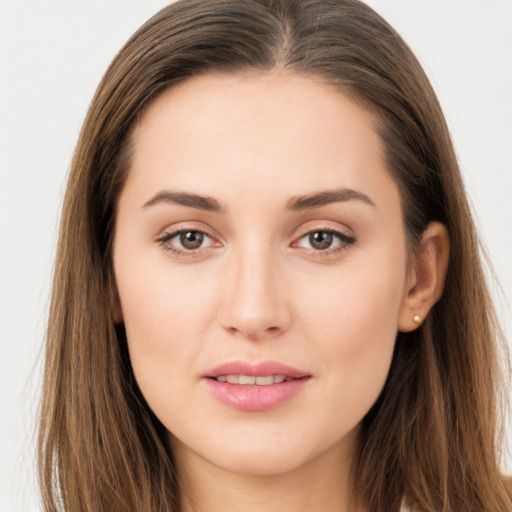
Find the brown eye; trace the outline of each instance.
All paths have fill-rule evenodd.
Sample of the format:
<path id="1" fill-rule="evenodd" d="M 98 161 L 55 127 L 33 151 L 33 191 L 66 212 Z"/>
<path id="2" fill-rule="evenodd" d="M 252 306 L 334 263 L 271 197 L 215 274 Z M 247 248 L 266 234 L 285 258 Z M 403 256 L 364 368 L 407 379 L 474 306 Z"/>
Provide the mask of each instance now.
<path id="1" fill-rule="evenodd" d="M 216 242 L 207 233 L 197 230 L 184 230 L 173 231 L 172 233 L 166 233 L 155 240 L 166 250 L 178 255 L 197 255 L 200 251 L 200 250 L 215 246 Z"/>
<path id="2" fill-rule="evenodd" d="M 355 238 L 339 231 L 327 229 L 321 229 L 306 233 L 293 244 L 295 247 L 299 247 L 318 253 L 316 254 L 331 255 L 340 252 L 357 242 Z"/>
<path id="3" fill-rule="evenodd" d="M 310 233 L 308 237 L 310 246 L 314 249 L 319 250 L 324 250 L 330 248 L 333 242 L 334 236 L 332 232 L 324 231 L 316 231 Z"/>
<path id="4" fill-rule="evenodd" d="M 204 233 L 197 231 L 184 231 L 180 233 L 180 237 L 179 239 L 181 244 L 184 248 L 188 250 L 192 250 L 200 248 L 203 243 L 204 239 Z"/>

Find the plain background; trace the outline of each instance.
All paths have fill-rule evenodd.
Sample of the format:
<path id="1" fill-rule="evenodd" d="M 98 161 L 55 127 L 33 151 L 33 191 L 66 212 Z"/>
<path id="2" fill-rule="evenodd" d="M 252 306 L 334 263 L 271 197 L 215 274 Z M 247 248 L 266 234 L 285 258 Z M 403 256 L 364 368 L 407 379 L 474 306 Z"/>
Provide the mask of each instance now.
<path id="1" fill-rule="evenodd" d="M 168 3 L 164 0 L 0 0 L 0 390 L 0 512 L 33 512 L 39 509 L 34 468 L 34 435 L 41 376 L 41 358 L 59 213 L 69 163 L 79 130 L 95 88 L 108 64 L 127 39 L 149 16 Z M 509 341 L 512 334 L 511 304 L 512 300 L 512 127 L 512 0 L 369 0 L 369 4 L 390 21 L 412 47 L 425 67 L 439 96 L 450 126 L 479 228 L 494 265 L 503 293 L 494 285 L 493 290 Z M 503 464 L 508 472 L 512 472 L 512 462 Z"/>

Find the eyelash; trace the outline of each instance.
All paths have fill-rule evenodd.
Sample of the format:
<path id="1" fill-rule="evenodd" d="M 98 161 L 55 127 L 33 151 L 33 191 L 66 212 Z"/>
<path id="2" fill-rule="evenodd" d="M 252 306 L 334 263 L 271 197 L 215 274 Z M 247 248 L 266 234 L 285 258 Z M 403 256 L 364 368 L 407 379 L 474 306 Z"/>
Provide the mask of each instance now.
<path id="1" fill-rule="evenodd" d="M 324 250 L 311 248 L 305 249 L 312 252 L 313 256 L 319 256 L 323 257 L 338 256 L 342 252 L 348 249 L 348 248 L 356 243 L 356 238 L 340 231 L 329 228 L 308 230 L 300 236 L 291 246 L 296 246 L 297 242 L 306 238 L 316 233 L 321 233 L 331 235 L 333 235 L 334 239 L 338 239 L 338 244 L 333 247 L 330 247 Z"/>
<path id="2" fill-rule="evenodd" d="M 325 256 L 323 257 L 335 256 L 339 253 L 347 249 L 357 242 L 356 238 L 331 228 L 317 229 L 310 230 L 302 234 L 291 246 L 296 246 L 297 242 L 315 233 L 322 233 L 334 236 L 339 241 L 338 245 L 324 249 L 306 249 L 313 252 L 313 256 Z M 196 249 L 189 250 L 176 248 L 170 245 L 170 241 L 175 238 L 186 233 L 196 233 L 204 236 L 215 242 L 215 240 L 207 232 L 195 229 L 188 229 L 184 228 L 171 232 L 166 232 L 155 240 L 166 250 L 177 256 L 182 256 L 194 258 L 200 256 L 205 247 L 200 247 Z"/>
<path id="3" fill-rule="evenodd" d="M 181 249 L 170 246 L 170 241 L 175 238 L 183 234 L 188 233 L 196 233 L 201 234 L 213 241 L 214 241 L 213 237 L 208 234 L 207 232 L 196 229 L 189 229 L 185 228 L 170 232 L 166 232 L 155 240 L 166 250 L 177 256 L 193 257 L 197 257 L 201 254 L 203 247 L 193 250 Z"/>

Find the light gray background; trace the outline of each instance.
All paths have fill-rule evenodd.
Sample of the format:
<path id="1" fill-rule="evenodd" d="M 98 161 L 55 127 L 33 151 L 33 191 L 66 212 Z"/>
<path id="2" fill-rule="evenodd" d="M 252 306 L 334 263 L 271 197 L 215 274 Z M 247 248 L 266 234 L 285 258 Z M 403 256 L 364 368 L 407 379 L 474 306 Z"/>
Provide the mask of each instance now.
<path id="1" fill-rule="evenodd" d="M 41 376 L 41 348 L 45 327 L 58 218 L 67 169 L 80 127 L 96 86 L 111 59 L 133 31 L 157 10 L 167 4 L 167 0 L 0 0 L 0 390 L 0 512 L 30 512 L 39 510 L 34 471 L 34 434 Z M 386 17 L 405 38 L 422 61 L 438 93 L 451 129 L 480 230 L 495 266 L 497 277 L 504 291 L 500 299 L 497 286 L 493 288 L 509 341 L 512 333 L 511 299 L 512 295 L 512 127 L 512 0 L 369 0 L 369 4 Z M 504 463 L 507 471 L 512 472 L 512 463 Z"/>

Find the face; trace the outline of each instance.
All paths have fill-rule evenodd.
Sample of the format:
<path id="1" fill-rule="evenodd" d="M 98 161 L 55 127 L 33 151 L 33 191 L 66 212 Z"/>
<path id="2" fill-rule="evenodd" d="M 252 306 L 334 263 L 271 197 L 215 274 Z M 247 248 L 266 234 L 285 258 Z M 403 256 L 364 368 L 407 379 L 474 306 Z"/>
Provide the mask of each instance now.
<path id="1" fill-rule="evenodd" d="M 348 456 L 353 449 L 359 423 L 377 399 L 388 373 L 407 281 L 405 241 L 398 188 L 385 166 L 382 146 L 370 115 L 336 89 L 307 77 L 269 74 L 242 78 L 212 76 L 196 78 L 168 91 L 155 100 L 134 132 L 134 159 L 118 204 L 113 255 L 115 275 L 134 374 L 147 403 L 168 430 L 171 445 L 185 461 L 195 458 L 229 471 L 254 474 L 285 473 L 329 454 Z"/>

